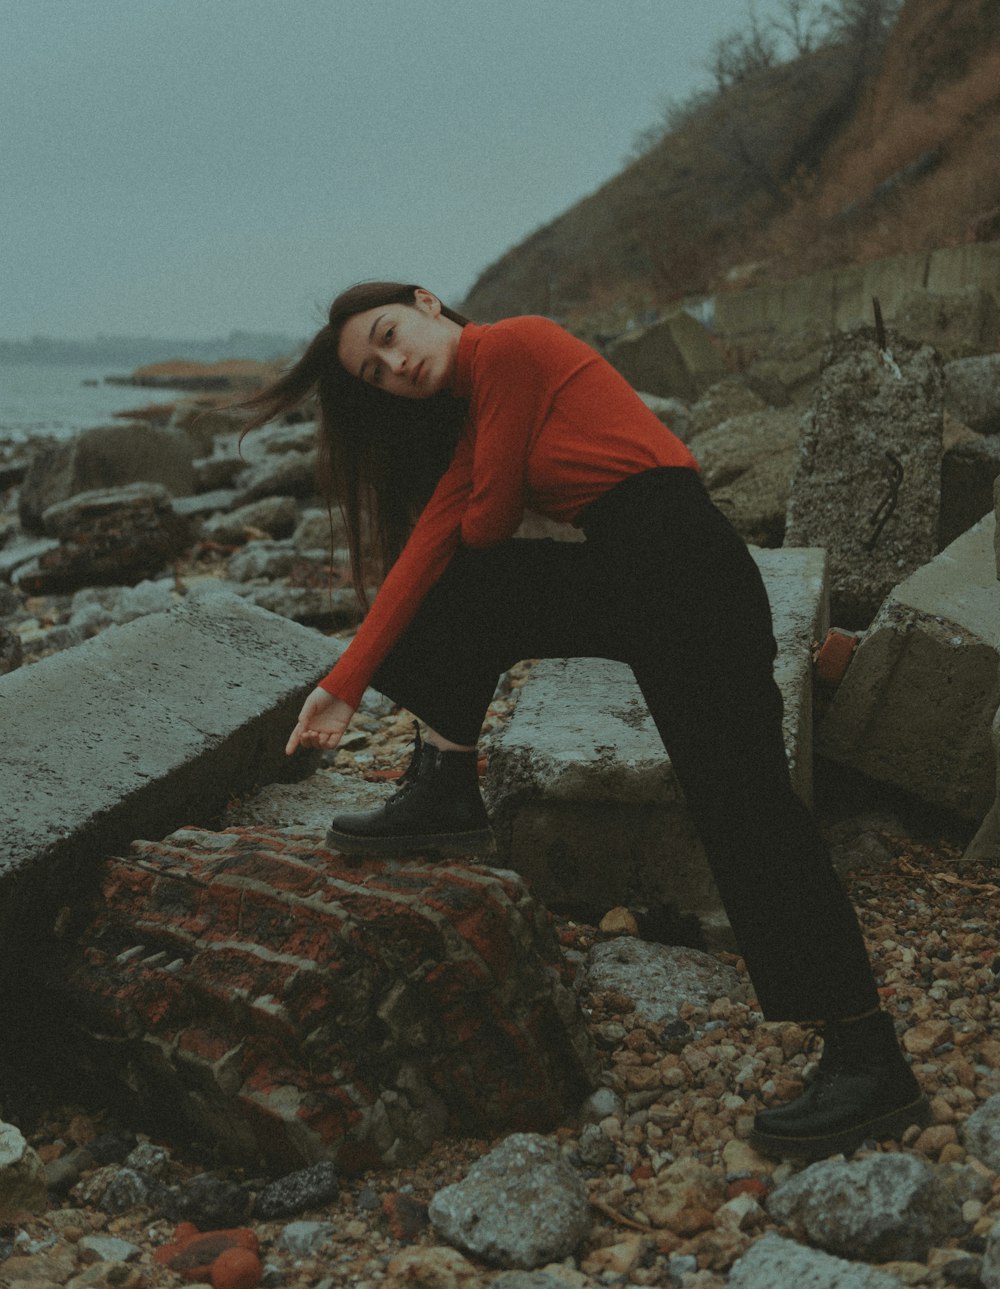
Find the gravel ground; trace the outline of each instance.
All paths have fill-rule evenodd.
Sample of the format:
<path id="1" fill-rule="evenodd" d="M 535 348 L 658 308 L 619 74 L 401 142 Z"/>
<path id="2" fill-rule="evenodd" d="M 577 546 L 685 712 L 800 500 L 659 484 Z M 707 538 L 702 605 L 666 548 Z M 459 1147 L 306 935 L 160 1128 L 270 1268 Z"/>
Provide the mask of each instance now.
<path id="1" fill-rule="evenodd" d="M 755 1109 L 797 1094 L 818 1057 L 811 1033 L 795 1024 L 764 1024 L 751 1006 L 721 1000 L 706 1010 L 693 1007 L 666 1029 L 640 1020 L 622 995 L 583 996 L 609 1088 L 618 1095 L 620 1109 L 595 1125 L 567 1124 L 553 1134 L 579 1168 L 590 1193 L 593 1222 L 588 1240 L 575 1258 L 548 1270 L 570 1286 L 645 1285 L 723 1286 L 730 1265 L 766 1230 L 777 1229 L 763 1206 L 769 1189 L 794 1169 L 759 1158 L 745 1142 Z M 991 907 L 1000 891 L 997 869 L 961 864 L 955 837 L 902 824 L 897 813 L 865 803 L 865 814 L 825 802 L 824 822 L 842 862 L 858 861 L 847 880 L 871 950 L 883 999 L 904 1030 L 904 1044 L 932 1105 L 933 1124 L 881 1149 L 908 1151 L 933 1164 L 965 1161 L 958 1130 L 963 1118 L 1000 1089 L 1000 936 Z M 500 1272 L 441 1252 L 442 1241 L 426 1223 L 425 1206 L 439 1188 L 459 1179 L 495 1141 L 456 1139 L 438 1143 L 417 1166 L 342 1179 L 339 1198 L 278 1221 L 249 1220 L 261 1243 L 266 1284 L 337 1289 L 408 1283 L 442 1289 L 489 1284 Z M 153 1261 L 153 1250 L 172 1239 L 175 1223 L 147 1206 L 112 1215 L 93 1203 L 100 1179 L 91 1171 L 71 1192 L 55 1196 L 49 1212 L 0 1229 L 0 1285 L 114 1285 L 121 1289 L 177 1285 L 180 1277 Z M 69 1103 L 43 1087 L 0 1090 L 0 1117 L 17 1124 L 47 1162 L 110 1133 L 126 1138 L 137 1129 L 92 1106 Z M 1000 1214 L 1000 1178 L 975 1164 L 988 1180 L 991 1198 L 966 1201 L 966 1233 L 931 1252 L 926 1264 L 892 1264 L 902 1283 L 949 1289 L 975 1285 L 976 1257 Z M 644 1192 L 669 1163 L 694 1158 L 723 1177 L 728 1197 L 750 1196 L 737 1208 L 687 1207 L 670 1228 L 654 1227 L 643 1208 Z M 380 777 L 397 770 L 412 724 L 402 716 L 359 723 L 353 745 L 333 758 L 332 772 Z M 168 1141 L 170 1182 L 179 1182 L 206 1171 L 257 1192 L 265 1180 L 241 1177 Z M 575 956 L 609 935 L 597 927 L 557 918 L 563 946 Z M 87 1240 L 95 1234 L 112 1235 L 137 1247 L 125 1264 L 104 1263 Z M 290 1221 L 330 1223 L 305 1250 L 288 1248 Z M 513 672 L 510 692 L 499 695 L 489 721 L 502 723 L 528 667 Z"/>

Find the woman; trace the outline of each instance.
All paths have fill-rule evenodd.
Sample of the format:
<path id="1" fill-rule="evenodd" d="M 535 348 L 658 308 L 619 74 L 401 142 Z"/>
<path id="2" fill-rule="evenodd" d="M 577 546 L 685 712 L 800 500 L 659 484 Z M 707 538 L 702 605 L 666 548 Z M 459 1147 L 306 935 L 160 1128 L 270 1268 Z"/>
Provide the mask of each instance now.
<path id="1" fill-rule="evenodd" d="M 928 1110 L 879 1001 L 859 926 L 811 817 L 791 788 L 782 734 L 782 702 L 772 674 L 775 647 L 766 592 L 747 547 L 708 499 L 689 450 L 653 416 L 623 378 L 590 348 L 544 318 L 513 318 L 484 327 L 469 323 L 421 287 L 369 282 L 335 299 L 328 322 L 288 374 L 253 400 L 252 429 L 316 391 L 328 479 L 345 508 L 356 587 L 365 587 L 361 515 L 366 512 L 388 574 L 353 642 L 304 704 L 286 748 L 335 748 L 369 683 L 421 718 L 429 728 L 395 796 L 377 810 L 336 816 L 327 842 L 342 853 L 475 853 L 491 836 L 476 777 L 476 741 L 499 675 L 521 658 L 583 655 L 619 659 L 630 664 L 675 769 L 766 1018 L 821 1025 L 826 1039 L 817 1077 L 796 1101 L 758 1113 L 752 1140 L 761 1151 L 812 1156 L 854 1149 L 865 1138 L 896 1134 Z M 583 529 L 583 543 L 511 540 L 526 507 Z"/>

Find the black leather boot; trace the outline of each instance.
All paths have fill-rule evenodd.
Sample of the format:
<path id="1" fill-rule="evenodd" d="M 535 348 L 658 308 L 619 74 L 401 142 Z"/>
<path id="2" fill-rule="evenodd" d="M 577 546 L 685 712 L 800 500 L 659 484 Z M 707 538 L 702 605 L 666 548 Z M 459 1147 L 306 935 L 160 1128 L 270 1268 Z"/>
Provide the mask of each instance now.
<path id="1" fill-rule="evenodd" d="M 890 1015 L 879 1010 L 854 1020 L 827 1022 L 823 1027 L 823 1050 L 816 1076 L 801 1096 L 786 1104 L 757 1113 L 749 1142 L 762 1154 L 813 1159 L 837 1153 L 849 1154 L 865 1140 L 899 1136 L 910 1124 L 927 1122 L 930 1108 L 898 1045 Z"/>
<path id="2" fill-rule="evenodd" d="M 326 835 L 326 845 L 342 854 L 395 857 L 418 854 L 469 855 L 493 850 L 493 836 L 479 789 L 476 751 L 443 751 L 422 741 L 417 730 L 413 757 L 394 794 L 378 808 L 335 816 Z"/>

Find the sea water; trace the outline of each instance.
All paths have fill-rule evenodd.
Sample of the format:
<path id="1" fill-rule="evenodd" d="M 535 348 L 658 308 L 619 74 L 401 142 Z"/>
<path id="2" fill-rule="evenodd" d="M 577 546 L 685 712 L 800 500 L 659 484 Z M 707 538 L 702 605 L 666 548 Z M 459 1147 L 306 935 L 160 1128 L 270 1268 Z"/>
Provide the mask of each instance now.
<path id="1" fill-rule="evenodd" d="M 104 376 L 124 374 L 104 367 L 83 364 L 3 361 L 0 365 L 0 440 L 20 442 L 39 437 L 69 438 L 83 428 L 113 423 L 114 413 L 155 403 L 170 403 L 176 395 L 171 391 L 104 384 Z"/>

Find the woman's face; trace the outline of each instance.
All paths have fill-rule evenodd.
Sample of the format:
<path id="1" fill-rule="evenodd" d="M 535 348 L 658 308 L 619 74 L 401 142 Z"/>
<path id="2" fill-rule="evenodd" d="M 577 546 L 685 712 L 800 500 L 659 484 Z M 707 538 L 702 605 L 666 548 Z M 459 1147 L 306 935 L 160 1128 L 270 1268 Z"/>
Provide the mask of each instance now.
<path id="1" fill-rule="evenodd" d="M 417 289 L 413 304 L 388 304 L 351 316 L 342 327 L 338 348 L 339 361 L 350 374 L 390 394 L 415 399 L 427 398 L 447 388 L 452 378 L 461 331 L 460 325 L 442 315 L 440 301 L 427 291 Z"/>

